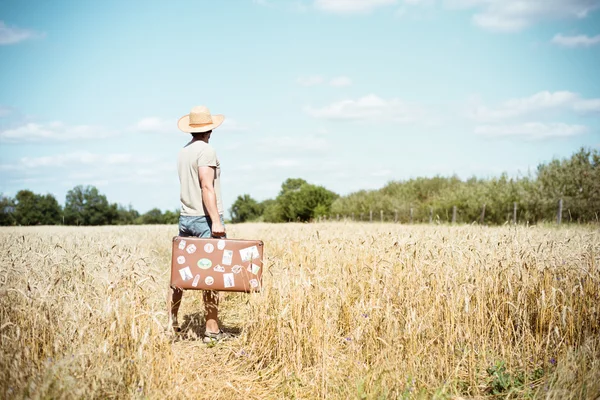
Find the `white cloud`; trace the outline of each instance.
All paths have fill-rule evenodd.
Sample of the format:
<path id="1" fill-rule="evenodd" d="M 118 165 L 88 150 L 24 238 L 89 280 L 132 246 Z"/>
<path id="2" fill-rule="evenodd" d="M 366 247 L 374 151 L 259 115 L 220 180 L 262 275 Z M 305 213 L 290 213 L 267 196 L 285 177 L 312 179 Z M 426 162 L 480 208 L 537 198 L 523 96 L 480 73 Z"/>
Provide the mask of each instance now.
<path id="1" fill-rule="evenodd" d="M 376 8 L 380 7 L 393 5 L 397 3 L 397 0 L 314 0 L 314 6 L 318 9 L 328 12 L 345 14 L 352 13 L 362 13 L 369 12 Z"/>
<path id="2" fill-rule="evenodd" d="M 176 168 L 172 161 L 167 161 L 144 155 L 125 153 L 117 153 L 101 154 L 84 151 L 77 151 L 68 153 L 37 157 L 23 157 L 9 164 L 0 164 L 0 171 L 13 183 L 26 182 L 31 178 L 46 180 L 59 176 L 61 184 L 67 188 L 82 183 L 95 185 L 121 183 L 151 183 L 176 181 Z"/>
<path id="3" fill-rule="evenodd" d="M 308 87 L 322 84 L 324 82 L 324 78 L 322 76 L 318 75 L 311 75 L 313 76 L 299 77 L 296 82 L 302 86 L 306 86 Z"/>
<path id="4" fill-rule="evenodd" d="M 544 123 L 535 122 L 513 125 L 498 125 L 494 126 L 490 125 L 477 126 L 474 132 L 478 135 L 493 137 L 518 137 L 537 140 L 550 138 L 567 137 L 575 136 L 587 133 L 588 129 L 584 126 L 580 125 L 570 125 L 562 123 L 552 123 L 546 124 Z"/>
<path id="5" fill-rule="evenodd" d="M 494 108 L 490 108 L 483 105 L 477 105 L 473 106 L 469 113 L 472 118 L 478 121 L 489 122 L 534 115 L 558 110 L 573 111 L 580 113 L 587 113 L 600 112 L 600 98 L 588 99 L 582 98 L 579 94 L 567 91 L 559 91 L 555 92 L 543 91 L 525 98 L 510 99 L 499 106 Z"/>
<path id="6" fill-rule="evenodd" d="M 0 170 L 31 170 L 35 168 L 49 168 L 72 167 L 78 167 L 86 165 L 92 165 L 97 167 L 102 166 L 108 166 L 130 164 L 134 159 L 133 154 L 121 153 L 116 153 L 103 155 L 82 151 L 47 156 L 33 157 L 22 157 L 16 163 L 10 164 L 4 164 L 0 165 Z M 76 170 L 80 174 L 84 172 Z"/>
<path id="7" fill-rule="evenodd" d="M 511 32 L 519 31 L 537 23 L 547 20 L 568 19 L 582 19 L 600 7 L 598 0 L 445 0 L 446 5 L 450 7 L 467 8 L 481 8 L 482 10 L 473 16 L 473 22 L 482 28 L 494 31 Z"/>
<path id="8" fill-rule="evenodd" d="M 169 121 L 156 117 L 148 117 L 140 120 L 134 125 L 134 129 L 139 132 L 171 132 L 178 129 L 177 126 L 176 121 Z"/>
<path id="9" fill-rule="evenodd" d="M 43 35 L 30 30 L 7 26 L 4 22 L 0 20 L 0 45 L 7 45 L 14 44 L 30 39 L 38 37 L 43 36 Z"/>
<path id="10" fill-rule="evenodd" d="M 345 76 L 340 76 L 332 78 L 329 82 L 330 87 L 331 86 L 338 87 L 350 86 L 352 84 L 352 80 L 349 78 Z"/>
<path id="11" fill-rule="evenodd" d="M 317 108 L 307 107 L 306 112 L 313 117 L 337 120 L 372 120 L 370 121 L 384 120 L 405 123 L 417 121 L 425 115 L 424 110 L 417 106 L 408 103 L 396 98 L 388 100 L 383 99 L 373 94 L 355 100 L 345 100 L 333 103 L 322 108 Z"/>
<path id="12" fill-rule="evenodd" d="M 575 102 L 573 106 L 574 111 L 582 113 L 600 113 L 600 98 L 596 98 L 592 99 L 581 99 Z"/>
<path id="13" fill-rule="evenodd" d="M 117 132 L 104 129 L 99 127 L 85 125 L 71 126 L 57 121 L 44 124 L 35 123 L 31 122 L 17 127 L 0 131 L 0 142 L 19 142 L 64 141 L 83 139 L 93 139 L 104 138 L 115 135 Z"/>
<path id="14" fill-rule="evenodd" d="M 600 44 L 600 35 L 598 35 L 591 37 L 584 35 L 566 36 L 559 33 L 554 36 L 552 40 L 552 43 L 565 47 L 588 47 Z"/>

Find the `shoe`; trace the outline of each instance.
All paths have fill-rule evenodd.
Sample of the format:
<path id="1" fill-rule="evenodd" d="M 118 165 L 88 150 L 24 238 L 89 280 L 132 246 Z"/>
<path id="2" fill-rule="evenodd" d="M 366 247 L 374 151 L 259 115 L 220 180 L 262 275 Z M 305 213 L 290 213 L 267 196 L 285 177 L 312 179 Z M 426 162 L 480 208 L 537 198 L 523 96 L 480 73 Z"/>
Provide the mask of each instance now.
<path id="1" fill-rule="evenodd" d="M 220 331 L 215 333 L 211 332 L 205 331 L 203 341 L 205 343 L 214 343 L 232 338 L 232 335 L 221 330 Z"/>

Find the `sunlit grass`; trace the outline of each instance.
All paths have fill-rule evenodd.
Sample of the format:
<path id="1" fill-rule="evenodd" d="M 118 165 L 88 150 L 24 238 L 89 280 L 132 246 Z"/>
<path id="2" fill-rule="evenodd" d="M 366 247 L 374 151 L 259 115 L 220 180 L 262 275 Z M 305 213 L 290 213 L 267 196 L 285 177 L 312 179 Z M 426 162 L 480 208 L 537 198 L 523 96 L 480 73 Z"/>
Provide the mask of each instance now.
<path id="1" fill-rule="evenodd" d="M 266 259 L 263 294 L 229 294 L 222 297 L 222 321 L 225 329 L 237 334 L 233 340 L 209 348 L 197 339 L 203 330 L 201 293 L 186 291 L 180 313 L 184 331 L 178 339 L 165 334 L 165 296 L 168 283 L 171 239 L 177 232 L 176 226 L 103 227 L 93 228 L 45 227 L 0 229 L 0 375 L 0 392 L 4 398 L 143 398 L 465 398 L 490 396 L 520 398 L 594 398 L 600 394 L 600 235 L 596 227 L 547 227 L 406 226 L 390 224 L 325 223 L 321 224 L 250 224 L 229 226 L 230 237 L 264 240 Z"/>

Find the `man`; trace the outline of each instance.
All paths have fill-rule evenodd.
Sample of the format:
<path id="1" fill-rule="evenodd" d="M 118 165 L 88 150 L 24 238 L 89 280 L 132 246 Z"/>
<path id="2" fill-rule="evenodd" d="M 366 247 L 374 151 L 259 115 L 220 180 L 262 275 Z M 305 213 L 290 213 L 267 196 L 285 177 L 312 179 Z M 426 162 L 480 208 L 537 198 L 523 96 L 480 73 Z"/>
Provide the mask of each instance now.
<path id="1" fill-rule="evenodd" d="M 220 184 L 220 165 L 215 151 L 209 142 L 212 131 L 222 124 L 225 117 L 221 115 L 212 115 L 206 106 L 198 106 L 193 108 L 189 114 L 182 117 L 178 122 L 178 128 L 184 132 L 192 134 L 192 140 L 179 152 L 178 161 L 178 170 L 180 186 L 181 213 L 179 223 L 179 236 L 216 237 L 225 237 L 226 233 L 223 218 L 223 207 Z M 218 322 L 218 307 L 219 293 L 215 291 L 203 291 L 203 297 L 205 309 L 206 325 L 204 342 L 223 339 L 224 334 L 220 329 Z M 169 316 L 169 329 L 179 331 L 177 316 L 183 292 L 181 289 L 170 287 L 168 300 Z"/>

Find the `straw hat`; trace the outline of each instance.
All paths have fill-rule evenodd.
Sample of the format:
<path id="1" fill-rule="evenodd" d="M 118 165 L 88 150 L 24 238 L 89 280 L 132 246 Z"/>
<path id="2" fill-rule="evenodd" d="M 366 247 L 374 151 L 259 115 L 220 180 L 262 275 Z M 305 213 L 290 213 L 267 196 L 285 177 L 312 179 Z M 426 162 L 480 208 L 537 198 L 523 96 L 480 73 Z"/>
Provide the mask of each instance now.
<path id="1" fill-rule="evenodd" d="M 185 115 L 178 120 L 178 128 L 182 131 L 188 133 L 197 133 L 206 132 L 214 129 L 221 125 L 225 118 L 225 115 L 212 115 L 206 106 L 195 106 L 188 115 Z"/>

